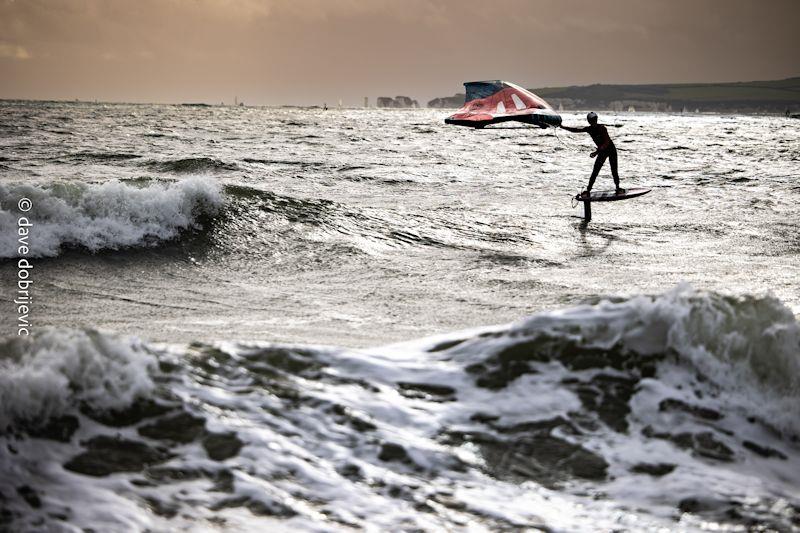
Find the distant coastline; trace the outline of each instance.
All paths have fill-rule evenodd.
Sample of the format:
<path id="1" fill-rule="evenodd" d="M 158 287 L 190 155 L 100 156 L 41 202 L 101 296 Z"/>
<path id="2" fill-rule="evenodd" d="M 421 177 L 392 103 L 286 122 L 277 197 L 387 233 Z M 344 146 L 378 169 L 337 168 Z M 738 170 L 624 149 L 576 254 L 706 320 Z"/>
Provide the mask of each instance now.
<path id="1" fill-rule="evenodd" d="M 547 100 L 553 108 L 567 110 L 591 109 L 619 111 L 678 112 L 685 110 L 690 111 L 725 113 L 776 113 L 785 114 L 787 110 L 794 114 L 800 111 L 800 76 L 781 80 L 726 83 L 623 85 L 596 84 L 585 86 L 552 87 L 536 88 L 529 89 Z M 464 93 L 459 93 L 453 96 L 436 98 L 427 103 L 429 108 L 458 108 L 464 104 Z"/>
<path id="2" fill-rule="evenodd" d="M 584 86 L 546 87 L 528 89 L 545 99 L 554 109 L 568 111 L 593 109 L 607 111 L 732 113 L 737 114 L 779 114 L 800 118 L 800 76 L 781 80 L 723 83 L 621 85 L 617 84 L 596 84 Z M 160 105 L 204 108 L 209 107 L 264 107 L 313 109 L 325 107 L 317 105 L 246 105 L 242 102 L 227 103 L 187 102 L 136 102 L 65 99 L 46 99 L 0 98 L 0 102 L 32 102 L 60 104 L 140 105 Z M 373 107 L 384 109 L 410 109 L 423 107 L 418 101 L 408 96 L 378 96 Z M 465 93 L 457 93 L 451 96 L 437 97 L 427 102 L 426 108 L 445 109 L 458 109 L 464 104 Z M 356 110 L 362 106 L 345 106 Z M 371 107 L 366 99 L 364 107 Z"/>

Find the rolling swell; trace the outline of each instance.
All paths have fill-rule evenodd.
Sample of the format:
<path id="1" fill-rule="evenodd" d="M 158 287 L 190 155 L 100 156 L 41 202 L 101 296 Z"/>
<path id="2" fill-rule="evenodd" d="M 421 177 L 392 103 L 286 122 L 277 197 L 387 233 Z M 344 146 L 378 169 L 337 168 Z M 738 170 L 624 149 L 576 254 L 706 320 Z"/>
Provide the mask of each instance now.
<path id="1" fill-rule="evenodd" d="M 107 163 L 111 164 L 139 158 L 143 156 L 134 153 L 122 152 L 92 152 L 84 151 L 71 154 L 55 160 L 58 161 L 62 159 L 79 164 L 86 163 Z"/>
<path id="2" fill-rule="evenodd" d="M 264 252 L 283 246 L 300 246 L 319 251 L 337 242 L 345 244 L 352 251 L 367 251 L 417 245 L 442 246 L 442 242 L 424 235 L 405 225 L 408 221 L 394 220 L 381 213 L 375 214 L 330 200 L 288 196 L 240 185 L 226 185 L 224 191 L 228 201 L 225 208 L 203 235 L 203 245 L 221 252 L 247 255 Z"/>
<path id="3" fill-rule="evenodd" d="M 229 201 L 221 215 L 214 222 L 212 231 L 207 233 L 206 244 L 218 250 L 246 254 L 290 239 L 317 249 L 338 243 L 357 253 L 380 253 L 409 248 L 451 248 L 492 255 L 508 244 L 531 244 L 531 238 L 518 232 L 517 228 L 464 222 L 447 210 L 436 213 L 424 213 L 397 211 L 391 208 L 364 208 L 324 199 L 292 197 L 241 185 L 227 185 L 224 190 Z M 541 261 L 538 257 L 523 257 L 524 260 Z"/>
<path id="4" fill-rule="evenodd" d="M 146 167 L 160 172 L 184 174 L 189 173 L 220 172 L 225 172 L 238 170 L 238 165 L 220 160 L 215 158 L 203 157 L 195 157 L 193 158 L 184 158 L 172 160 L 158 161 L 150 161 L 144 164 Z"/>
<path id="5" fill-rule="evenodd" d="M 215 216 L 224 204 L 219 185 L 208 179 L 192 178 L 177 182 L 147 182 L 143 184 L 115 181 L 93 184 L 58 183 L 41 186 L 22 184 L 0 184 L 0 205 L 7 209 L 0 212 L 0 257 L 6 259 L 17 255 L 16 222 L 21 213 L 16 212 L 16 203 L 23 195 L 31 199 L 33 207 L 28 216 L 33 225 L 35 236 L 30 242 L 32 257 L 57 257 L 64 248 L 78 248 L 94 252 L 127 248 L 151 247 L 178 237 L 183 231 L 199 228 L 202 218 Z"/>
<path id="6" fill-rule="evenodd" d="M 281 215 L 291 222 L 300 222 L 314 224 L 321 224 L 332 212 L 336 206 L 334 202 L 326 200 L 302 199 L 279 195 L 271 192 L 238 185 L 229 185 L 224 188 L 227 195 L 234 200 L 233 205 L 228 212 L 228 216 L 246 216 L 250 210 L 262 211 Z"/>
<path id="7" fill-rule="evenodd" d="M 37 520 L 114 529 L 125 521 L 154 521 L 162 529 L 185 527 L 211 512 L 236 528 L 237 509 L 248 509 L 248 525 L 274 526 L 276 519 L 301 530 L 349 528 L 448 530 L 470 522 L 476 530 L 547 529 L 576 531 L 682 529 L 740 529 L 755 524 L 766 530 L 790 530 L 800 522 L 800 505 L 792 491 L 798 481 L 790 466 L 799 460 L 796 383 L 800 335 L 797 321 L 779 301 L 770 297 L 727 297 L 682 286 L 662 296 L 637 296 L 536 315 L 511 325 L 364 351 L 251 342 L 159 347 L 91 332 L 53 329 L 6 345 L 1 393 L 0 473 L 10 486 L 0 507 L 13 524 L 22 527 Z M 121 499 L 102 480 L 115 473 L 130 487 Z M 76 506 L 76 499 L 88 497 L 107 506 Z M 764 375 L 760 369 L 767 360 L 782 371 Z M 35 495 L 42 509 L 32 512 L 28 503 Z M 63 468 L 81 477 L 55 476 Z"/>

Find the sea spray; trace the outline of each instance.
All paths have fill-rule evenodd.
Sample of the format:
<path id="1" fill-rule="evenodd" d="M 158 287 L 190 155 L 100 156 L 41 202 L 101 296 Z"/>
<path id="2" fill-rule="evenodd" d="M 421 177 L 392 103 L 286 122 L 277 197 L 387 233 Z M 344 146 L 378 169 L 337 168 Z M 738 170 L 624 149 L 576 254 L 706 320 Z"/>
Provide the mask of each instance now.
<path id="1" fill-rule="evenodd" d="M 70 183 L 55 183 L 41 186 L 18 183 L 0 183 L 0 206 L 8 205 L 23 195 L 34 202 L 29 217 L 34 227 L 29 244 L 29 257 L 56 257 L 64 247 L 79 247 L 94 252 L 102 250 L 152 246 L 177 237 L 182 231 L 197 228 L 202 217 L 215 217 L 224 203 L 220 185 L 211 178 L 189 178 L 181 181 L 133 183 L 114 180 L 96 184 Z M 0 212 L 0 258 L 18 257 L 16 234 L 11 228 L 16 226 L 16 216 L 8 209 Z"/>
<path id="2" fill-rule="evenodd" d="M 640 354 L 658 354 L 675 353 L 682 359 L 681 363 L 696 368 L 714 382 L 741 397 L 748 393 L 754 395 L 753 401 L 773 410 L 768 416 L 778 424 L 800 435 L 800 326 L 789 308 L 773 296 L 731 296 L 695 290 L 684 282 L 662 296 L 654 297 L 641 295 L 618 302 L 606 300 L 592 306 L 584 306 L 554 313 L 546 313 L 521 321 L 512 328 L 511 335 L 537 335 L 548 334 L 574 339 L 587 348 L 612 349 L 615 345 Z M 763 403 L 764 398 L 772 398 L 771 402 Z"/>
<path id="3" fill-rule="evenodd" d="M 0 432 L 19 422 L 35 426 L 43 424 L 50 418 L 74 410 L 80 405 L 97 410 L 120 409 L 130 404 L 137 398 L 149 394 L 154 386 L 151 375 L 155 368 L 156 359 L 139 340 L 119 338 L 94 331 L 43 328 L 28 337 L 11 337 L 0 341 Z"/>

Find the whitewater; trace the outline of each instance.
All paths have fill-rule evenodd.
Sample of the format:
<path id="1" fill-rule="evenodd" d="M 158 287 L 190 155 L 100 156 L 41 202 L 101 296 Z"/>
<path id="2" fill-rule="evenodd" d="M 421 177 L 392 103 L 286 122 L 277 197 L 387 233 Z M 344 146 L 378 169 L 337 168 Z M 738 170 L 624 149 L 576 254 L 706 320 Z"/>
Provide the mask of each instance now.
<path id="1" fill-rule="evenodd" d="M 14 307 L 3 303 L 0 339 L 0 531 L 792 531 L 800 528 L 800 240 L 797 232 L 800 131 L 790 118 L 697 114 L 600 114 L 618 147 L 623 187 L 652 187 L 644 198 L 595 206 L 592 223 L 584 224 L 569 199 L 585 186 L 592 164 L 590 138 L 561 131 L 506 127 L 476 131 L 443 125 L 445 113 L 432 110 L 341 110 L 0 102 L 0 277 L 6 295 L 15 291 L 19 197 L 30 198 L 33 336 L 16 337 Z M 566 125 L 581 125 L 584 114 L 564 114 Z M 613 187 L 605 168 L 594 189 Z"/>

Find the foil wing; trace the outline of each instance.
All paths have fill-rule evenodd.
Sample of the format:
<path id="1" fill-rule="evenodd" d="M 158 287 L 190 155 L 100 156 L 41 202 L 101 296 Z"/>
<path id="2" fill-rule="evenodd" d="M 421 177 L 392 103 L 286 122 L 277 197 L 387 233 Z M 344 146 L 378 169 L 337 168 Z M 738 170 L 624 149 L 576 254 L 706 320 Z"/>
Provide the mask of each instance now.
<path id="1" fill-rule="evenodd" d="M 481 128 L 491 124 L 509 121 L 517 121 L 542 127 L 557 126 L 561 125 L 561 118 L 550 106 L 545 100 L 529 91 L 512 83 L 499 80 L 492 81 L 464 82 L 466 92 L 465 105 L 454 114 L 445 119 L 445 123 L 449 124 Z"/>

